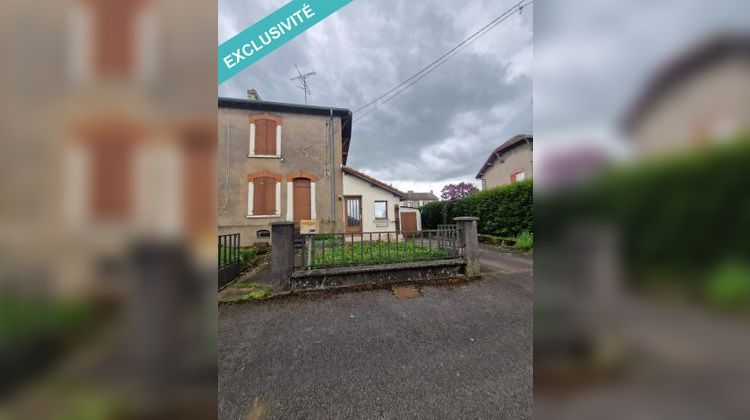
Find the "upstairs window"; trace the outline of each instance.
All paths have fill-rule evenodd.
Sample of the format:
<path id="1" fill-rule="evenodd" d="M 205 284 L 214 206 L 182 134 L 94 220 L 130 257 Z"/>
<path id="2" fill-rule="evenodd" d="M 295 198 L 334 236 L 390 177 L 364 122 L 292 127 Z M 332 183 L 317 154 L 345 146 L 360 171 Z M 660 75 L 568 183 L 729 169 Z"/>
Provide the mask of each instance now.
<path id="1" fill-rule="evenodd" d="M 524 171 L 520 171 L 511 175 L 510 179 L 511 183 L 519 182 L 525 180 L 525 173 Z"/>
<path id="2" fill-rule="evenodd" d="M 266 114 L 255 116 L 250 117 L 251 129 L 251 140 L 250 156 L 280 156 L 281 118 Z"/>

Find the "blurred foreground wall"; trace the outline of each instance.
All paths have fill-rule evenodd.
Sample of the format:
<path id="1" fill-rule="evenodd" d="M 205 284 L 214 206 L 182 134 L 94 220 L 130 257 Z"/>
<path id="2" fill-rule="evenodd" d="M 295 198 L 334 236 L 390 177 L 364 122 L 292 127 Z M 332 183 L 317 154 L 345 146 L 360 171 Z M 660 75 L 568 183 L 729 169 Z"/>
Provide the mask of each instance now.
<path id="1" fill-rule="evenodd" d="M 158 415 L 177 418 L 214 416 L 216 407 L 215 324 L 216 138 L 215 75 L 216 4 L 211 2 L 164 0 L 67 0 L 42 4 L 11 0 L 0 6 L 0 43 L 4 52 L 0 82 L 3 94 L 0 133 L 0 339 L 0 417 L 21 418 L 73 417 L 93 412 L 99 417 Z"/>
<path id="2" fill-rule="evenodd" d="M 750 410 L 744 389 L 750 389 L 748 317 L 750 313 L 750 197 L 745 184 L 750 177 L 750 26 L 747 22 L 748 3 L 736 1 L 705 2 L 687 1 L 642 2 L 573 1 L 535 4 L 535 168 L 538 172 L 535 191 L 535 306 L 534 333 L 535 417 L 548 419 L 717 418 L 747 418 Z"/>

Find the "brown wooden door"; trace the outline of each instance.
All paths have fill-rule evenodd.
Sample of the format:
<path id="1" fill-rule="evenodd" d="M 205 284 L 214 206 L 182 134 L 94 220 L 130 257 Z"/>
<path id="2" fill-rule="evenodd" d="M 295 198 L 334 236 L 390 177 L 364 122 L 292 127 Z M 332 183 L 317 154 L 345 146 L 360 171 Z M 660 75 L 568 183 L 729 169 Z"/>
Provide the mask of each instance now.
<path id="1" fill-rule="evenodd" d="M 402 233 L 406 236 L 412 236 L 415 231 L 416 233 L 417 229 L 416 213 L 412 212 L 407 212 L 405 213 L 401 213 L 401 229 Z"/>
<path id="2" fill-rule="evenodd" d="M 295 223 L 298 223 L 302 220 L 311 220 L 311 205 L 310 188 L 311 190 L 310 180 L 302 178 L 297 178 L 293 180 L 293 218 Z"/>
<path id="3" fill-rule="evenodd" d="M 345 197 L 345 233 L 362 233 L 362 214 L 361 197 Z"/>

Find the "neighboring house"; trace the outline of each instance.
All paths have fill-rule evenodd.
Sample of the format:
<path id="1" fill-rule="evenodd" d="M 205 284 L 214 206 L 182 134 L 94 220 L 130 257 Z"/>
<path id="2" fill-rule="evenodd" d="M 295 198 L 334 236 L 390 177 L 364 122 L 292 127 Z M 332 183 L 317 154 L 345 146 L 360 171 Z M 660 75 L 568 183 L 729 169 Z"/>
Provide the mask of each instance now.
<path id="1" fill-rule="evenodd" d="M 491 152 L 475 178 L 481 180 L 483 190 L 532 178 L 533 172 L 533 137 L 530 135 L 516 135 Z"/>
<path id="2" fill-rule="evenodd" d="M 624 119 L 622 127 L 633 142 L 638 157 L 651 157 L 710 144 L 750 128 L 750 39 L 750 35 L 716 37 L 691 49 L 664 67 L 648 85 Z"/>
<path id="3" fill-rule="evenodd" d="M 286 220 L 298 223 L 303 220 L 316 220 L 319 224 L 319 232 L 343 232 L 343 183 L 342 166 L 346 163 L 351 137 L 352 112 L 346 109 L 261 101 L 256 91 L 248 91 L 249 99 L 218 98 L 219 114 L 219 193 L 218 214 L 219 234 L 240 233 L 242 246 L 271 241 L 271 223 Z"/>
<path id="4" fill-rule="evenodd" d="M 406 194 L 383 182 L 346 165 L 343 169 L 344 177 L 344 217 L 346 221 L 345 232 L 350 233 L 373 232 L 388 232 L 398 231 L 400 227 L 399 220 L 399 202 L 406 197 Z M 411 216 L 407 216 L 407 227 L 412 228 Z M 418 230 L 415 222 L 412 230 Z"/>
<path id="5" fill-rule="evenodd" d="M 402 201 L 401 205 L 405 207 L 413 208 L 417 209 L 429 203 L 434 201 L 438 201 L 438 197 L 434 195 L 433 191 L 428 192 L 416 192 L 409 190 L 406 194 L 406 198 Z"/>

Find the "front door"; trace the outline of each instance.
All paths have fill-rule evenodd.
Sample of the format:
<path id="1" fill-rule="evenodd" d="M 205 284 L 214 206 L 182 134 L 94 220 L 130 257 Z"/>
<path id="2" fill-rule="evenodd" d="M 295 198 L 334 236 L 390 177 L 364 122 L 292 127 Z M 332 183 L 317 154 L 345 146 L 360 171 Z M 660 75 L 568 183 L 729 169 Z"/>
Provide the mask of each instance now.
<path id="1" fill-rule="evenodd" d="M 311 199 L 310 195 L 311 185 L 309 179 L 299 178 L 295 178 L 293 181 L 293 219 L 295 223 L 299 223 L 302 220 L 311 220 Z"/>
<path id="2" fill-rule="evenodd" d="M 345 197 L 345 233 L 362 233 L 362 214 L 361 197 Z"/>

